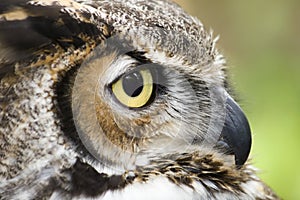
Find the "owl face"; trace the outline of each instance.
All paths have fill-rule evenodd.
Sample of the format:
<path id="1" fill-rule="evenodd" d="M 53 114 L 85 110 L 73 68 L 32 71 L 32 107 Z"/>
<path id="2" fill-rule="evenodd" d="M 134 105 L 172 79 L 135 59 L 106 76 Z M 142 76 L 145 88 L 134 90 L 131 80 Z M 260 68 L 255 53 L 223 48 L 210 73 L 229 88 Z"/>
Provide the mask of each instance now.
<path id="1" fill-rule="evenodd" d="M 188 155 L 213 156 L 235 169 L 242 167 L 248 157 L 251 144 L 250 130 L 247 119 L 240 108 L 227 91 L 226 84 L 225 60 L 215 47 L 215 41 L 199 21 L 191 17 L 176 5 L 168 1 L 145 1 L 132 0 L 125 3 L 117 1 L 54 1 L 16 1 L 0 3 L 0 96 L 1 140 L 6 141 L 0 148 L 2 156 L 0 176 L 5 181 L 0 191 L 7 196 L 18 197 L 19 192 L 25 189 L 52 196 L 53 191 L 60 190 L 76 194 L 78 185 L 85 183 L 95 183 L 108 177 L 102 177 L 102 173 L 117 174 L 124 178 L 128 170 L 137 170 L 151 165 L 157 171 L 160 166 L 166 166 L 159 160 L 170 160 L 174 162 L 183 155 L 191 159 Z M 92 177 L 82 177 L 78 183 L 78 169 Z M 29 184 L 23 187 L 18 182 L 26 180 Z M 12 193 L 4 192 L 2 188 L 12 188 Z M 107 182 L 92 191 L 98 191 L 100 187 L 106 187 Z M 16 29 L 18 33 L 11 33 L 12 26 Z M 27 33 L 23 39 L 18 35 Z M 154 167 L 153 160 L 160 165 Z M 123 184 L 132 183 L 126 179 Z M 140 177 L 139 181 L 147 181 Z"/>
<path id="2" fill-rule="evenodd" d="M 222 147 L 222 151 L 233 152 L 237 149 L 235 142 L 240 143 L 237 138 L 242 135 L 248 137 L 249 130 L 247 121 L 242 112 L 223 87 L 223 80 L 204 76 L 196 76 L 196 66 L 191 66 L 185 63 L 179 64 L 172 62 L 173 58 L 163 54 L 163 52 L 157 53 L 161 58 L 155 62 L 150 57 L 160 50 L 155 42 L 149 42 L 144 46 L 135 47 L 131 42 L 141 39 L 134 35 L 121 35 L 107 39 L 93 51 L 77 70 L 70 96 L 72 109 L 67 112 L 72 112 L 75 127 L 83 145 L 94 158 L 101 162 L 108 163 L 110 167 L 120 167 L 124 169 L 134 168 L 140 162 L 147 162 L 148 158 L 167 153 L 198 151 L 200 145 L 202 150 L 209 151 Z M 244 134 L 232 135 L 233 129 L 227 132 L 222 132 L 226 119 L 229 124 L 228 115 L 236 115 L 244 118 L 236 123 L 246 127 Z M 241 153 L 239 148 L 240 157 L 235 158 L 239 165 L 244 162 L 248 154 L 249 149 Z M 162 36 L 167 40 L 177 38 L 172 32 Z M 228 112 L 228 106 L 236 106 L 232 108 L 236 113 Z M 144 51 L 136 51 L 137 47 Z M 219 71 L 215 73 L 224 73 Z"/>

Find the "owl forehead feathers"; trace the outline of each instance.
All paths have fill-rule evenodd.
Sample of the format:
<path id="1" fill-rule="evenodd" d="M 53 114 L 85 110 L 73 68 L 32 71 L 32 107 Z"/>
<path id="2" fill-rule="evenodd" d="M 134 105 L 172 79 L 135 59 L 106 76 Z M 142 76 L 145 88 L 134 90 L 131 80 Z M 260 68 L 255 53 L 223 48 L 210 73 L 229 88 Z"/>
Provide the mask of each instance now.
<path id="1" fill-rule="evenodd" d="M 10 21 L 21 19 L 32 29 L 32 36 L 36 42 L 30 41 L 30 36 L 28 36 L 28 48 L 38 50 L 41 46 L 55 42 L 59 42 L 59 45 L 65 45 L 65 41 L 70 41 L 70 43 L 83 39 L 80 35 L 85 35 L 86 40 L 95 39 L 102 35 L 110 35 L 119 34 L 129 39 L 136 50 L 145 52 L 145 56 L 154 62 L 171 66 L 179 66 L 188 73 L 207 79 L 208 83 L 212 82 L 221 84 L 225 76 L 222 69 L 225 67 L 225 60 L 215 47 L 216 40 L 212 37 L 212 34 L 207 32 L 199 20 L 190 16 L 174 3 L 167 1 L 147 1 L 146 5 L 144 1 L 137 0 L 123 1 L 77 1 L 66 0 L 62 1 L 52 0 L 37 1 L 16 1 L 13 7 L 6 5 L 4 1 L 3 13 L 0 18 Z M 67 31 L 73 31 L 70 25 L 75 22 L 92 26 L 99 31 L 92 31 L 90 26 L 83 26 L 77 30 L 79 38 L 69 33 L 60 33 L 55 30 L 46 30 L 42 25 L 36 26 L 34 18 L 43 18 L 44 17 L 52 19 L 44 21 L 53 23 L 53 28 L 62 28 Z M 8 56 L 12 50 L 4 47 L 8 40 L 7 35 L 0 36 L 3 40 L 3 44 L 0 60 L 9 60 Z M 48 36 L 52 41 L 43 36 L 44 31 L 51 31 L 55 34 Z M 15 45 L 18 49 L 18 40 Z M 31 54 L 31 49 L 26 52 Z M 95 40 L 95 44 L 100 43 Z M 3 48 L 8 50 L 3 52 Z"/>
<path id="2" fill-rule="evenodd" d="M 96 2 L 101 18 L 105 19 L 109 19 L 108 23 L 112 25 L 117 32 L 121 32 L 125 37 L 130 38 L 132 43 L 137 50 L 145 52 L 145 56 L 154 62 L 166 65 L 172 67 L 179 67 L 187 71 L 187 74 L 195 74 L 196 77 L 201 77 L 209 83 L 221 84 L 225 77 L 223 70 L 225 66 L 225 60 L 215 47 L 216 42 L 218 38 L 213 38 L 212 33 L 208 33 L 198 19 L 192 17 L 183 11 L 181 7 L 170 1 L 148 1 L 146 5 L 143 1 L 132 0 L 125 3 L 118 0 L 119 6 L 116 8 L 114 3 L 110 3 L 106 1 L 102 1 Z M 116 17 L 110 17 L 112 14 Z"/>

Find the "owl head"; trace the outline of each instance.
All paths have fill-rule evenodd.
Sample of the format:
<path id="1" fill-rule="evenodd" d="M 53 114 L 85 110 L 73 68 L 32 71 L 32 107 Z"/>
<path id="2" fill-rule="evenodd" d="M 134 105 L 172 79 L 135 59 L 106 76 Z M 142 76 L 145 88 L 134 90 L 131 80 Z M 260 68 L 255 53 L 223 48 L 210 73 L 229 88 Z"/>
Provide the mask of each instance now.
<path id="1" fill-rule="evenodd" d="M 227 82 L 225 59 L 216 48 L 216 41 L 211 32 L 206 31 L 200 21 L 184 12 L 181 8 L 172 2 L 155 0 L 151 1 L 130 0 L 126 2 L 116 1 L 98 1 L 15 0 L 0 2 L 0 118 L 1 122 L 0 137 L 5 143 L 0 146 L 0 153 L 3 157 L 1 176 L 8 180 L 15 177 L 19 180 L 28 179 L 47 185 L 50 178 L 57 177 L 55 183 L 67 182 L 66 169 L 71 169 L 77 159 L 100 172 L 104 166 L 115 171 L 134 170 L 138 166 L 146 166 L 154 159 L 197 153 L 204 155 L 212 155 L 231 166 L 240 167 L 247 161 L 251 145 L 251 136 L 248 122 L 241 109 L 230 94 Z M 7 181 L 5 187 L 14 187 L 12 182 Z"/>

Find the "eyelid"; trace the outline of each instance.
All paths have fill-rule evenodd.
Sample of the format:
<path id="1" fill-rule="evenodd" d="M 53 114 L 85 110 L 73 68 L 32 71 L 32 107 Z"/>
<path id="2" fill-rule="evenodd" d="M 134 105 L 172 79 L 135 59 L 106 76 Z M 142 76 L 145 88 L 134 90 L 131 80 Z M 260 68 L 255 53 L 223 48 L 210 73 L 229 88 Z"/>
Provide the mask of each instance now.
<path id="1" fill-rule="evenodd" d="M 108 68 L 105 73 L 105 78 L 104 82 L 106 86 L 106 87 L 110 87 L 111 85 L 117 81 L 123 76 L 129 73 L 137 68 L 140 64 L 138 61 L 128 56 L 125 55 L 117 58 L 109 65 L 113 67 L 110 67 Z"/>
<path id="2" fill-rule="evenodd" d="M 126 71 L 121 74 L 116 77 L 118 78 L 116 78 L 107 85 L 110 87 L 115 83 L 127 75 L 132 73 L 141 71 L 142 70 L 150 70 L 153 76 L 153 70 L 155 70 L 155 68 L 151 67 L 149 67 L 149 64 L 133 63 L 131 66 L 127 67 Z"/>

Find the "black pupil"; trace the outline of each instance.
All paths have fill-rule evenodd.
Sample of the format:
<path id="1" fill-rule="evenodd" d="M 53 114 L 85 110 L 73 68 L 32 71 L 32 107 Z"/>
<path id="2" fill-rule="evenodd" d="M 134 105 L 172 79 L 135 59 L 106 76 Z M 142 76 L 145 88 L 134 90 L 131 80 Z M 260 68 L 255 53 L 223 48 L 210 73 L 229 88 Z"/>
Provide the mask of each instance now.
<path id="1" fill-rule="evenodd" d="M 143 87 L 143 79 L 142 75 L 138 72 L 134 72 L 130 74 L 125 76 L 122 81 L 122 85 L 124 90 L 127 95 L 131 97 L 135 97 L 141 94 Z"/>

